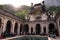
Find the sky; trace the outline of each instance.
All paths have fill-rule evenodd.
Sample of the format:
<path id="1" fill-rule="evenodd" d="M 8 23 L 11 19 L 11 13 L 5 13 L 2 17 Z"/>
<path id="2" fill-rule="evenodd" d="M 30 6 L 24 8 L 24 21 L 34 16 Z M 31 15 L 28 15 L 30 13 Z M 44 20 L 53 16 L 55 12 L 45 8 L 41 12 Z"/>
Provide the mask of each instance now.
<path id="1" fill-rule="evenodd" d="M 26 5 L 30 6 L 32 2 L 33 4 L 34 2 L 34 4 L 42 2 L 44 0 L 0 0 L 0 4 L 10 4 L 14 6 L 14 7 L 18 7 L 22 5 Z"/>

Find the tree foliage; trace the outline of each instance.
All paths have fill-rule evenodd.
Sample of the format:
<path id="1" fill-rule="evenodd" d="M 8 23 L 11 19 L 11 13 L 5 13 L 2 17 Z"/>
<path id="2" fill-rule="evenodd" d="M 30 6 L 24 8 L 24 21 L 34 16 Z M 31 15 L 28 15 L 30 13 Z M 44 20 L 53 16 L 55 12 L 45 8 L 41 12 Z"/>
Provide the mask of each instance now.
<path id="1" fill-rule="evenodd" d="M 3 9 L 3 5 L 0 5 L 0 9 Z"/>
<path id="2" fill-rule="evenodd" d="M 14 14 L 16 11 L 14 7 L 12 5 L 8 4 L 2 4 L 4 5 L 0 5 L 0 9 L 1 9 L 5 10 Z"/>
<path id="3" fill-rule="evenodd" d="M 17 13 L 14 14 L 20 18 L 24 19 L 25 17 L 25 15 L 29 14 L 30 10 L 30 6 L 23 5 L 22 7 L 21 5 L 20 9 L 19 7 Z"/>
<path id="4" fill-rule="evenodd" d="M 60 10 L 60 6 L 49 6 L 51 7 L 47 8 L 48 12 L 50 13 L 54 12 L 52 11 L 59 12 Z"/>
<path id="5" fill-rule="evenodd" d="M 31 7 L 30 6 L 22 5 L 21 7 L 17 8 L 17 10 L 15 10 L 15 9 L 12 5 L 6 4 L 4 5 L 0 5 L 0 9 L 5 9 L 10 12 L 12 12 L 12 13 L 20 18 L 24 19 L 25 17 L 25 15 L 29 14 Z M 47 10 L 50 14 L 51 13 L 54 11 L 57 13 L 58 12 L 60 12 L 60 6 L 51 6 L 47 8 Z M 38 13 L 40 13 L 40 11 L 35 12 Z"/>

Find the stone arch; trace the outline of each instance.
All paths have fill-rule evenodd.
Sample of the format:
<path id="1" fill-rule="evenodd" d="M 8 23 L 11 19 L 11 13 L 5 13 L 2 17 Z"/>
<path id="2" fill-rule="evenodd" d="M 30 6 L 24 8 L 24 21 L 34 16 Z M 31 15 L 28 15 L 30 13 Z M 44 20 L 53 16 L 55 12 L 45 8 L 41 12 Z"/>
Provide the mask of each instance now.
<path id="1" fill-rule="evenodd" d="M 10 33 L 11 29 L 12 23 L 9 19 L 6 24 L 6 33 Z"/>
<path id="2" fill-rule="evenodd" d="M 24 32 L 27 33 L 29 32 L 29 25 L 27 24 L 25 24 L 23 28 L 24 28 Z"/>
<path id="3" fill-rule="evenodd" d="M 58 30 L 59 29 L 55 28 L 55 24 L 54 23 L 50 23 L 48 29 L 49 29 L 49 33 L 53 33 L 57 35 L 58 37 L 59 33 L 58 35 Z"/>
<path id="4" fill-rule="evenodd" d="M 41 28 L 40 24 L 36 24 L 35 30 L 36 28 L 36 33 L 37 35 L 40 34 L 41 30 Z"/>
<path id="5" fill-rule="evenodd" d="M 55 24 L 51 23 L 49 25 L 49 33 L 53 31 L 54 27 L 54 25 Z"/>
<path id="6" fill-rule="evenodd" d="M 14 33 L 17 34 L 18 27 L 18 23 L 16 21 L 14 29 Z"/>

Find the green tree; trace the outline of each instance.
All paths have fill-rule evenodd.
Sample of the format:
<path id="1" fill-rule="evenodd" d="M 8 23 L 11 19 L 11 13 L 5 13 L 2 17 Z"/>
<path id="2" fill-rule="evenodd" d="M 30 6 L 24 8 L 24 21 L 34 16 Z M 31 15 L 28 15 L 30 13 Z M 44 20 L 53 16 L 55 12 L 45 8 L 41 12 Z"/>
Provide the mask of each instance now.
<path id="1" fill-rule="evenodd" d="M 14 14 L 20 18 L 24 19 L 25 17 L 25 15 L 29 14 L 30 10 L 30 7 L 25 5 L 24 5 L 19 8 L 18 9 L 17 13 Z"/>
<path id="2" fill-rule="evenodd" d="M 49 6 L 51 7 L 47 8 L 48 12 L 50 13 L 54 12 L 52 11 L 59 12 L 60 10 L 60 6 Z"/>
<path id="3" fill-rule="evenodd" d="M 3 9 L 3 5 L 0 5 L 0 9 Z"/>

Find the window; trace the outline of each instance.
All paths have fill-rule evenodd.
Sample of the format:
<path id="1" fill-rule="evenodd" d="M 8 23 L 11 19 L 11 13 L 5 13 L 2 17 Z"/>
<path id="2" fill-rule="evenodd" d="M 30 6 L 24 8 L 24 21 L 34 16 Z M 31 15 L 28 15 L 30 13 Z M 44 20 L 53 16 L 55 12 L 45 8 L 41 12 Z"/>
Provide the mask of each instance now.
<path id="1" fill-rule="evenodd" d="M 40 17 L 36 17 L 36 20 L 40 20 L 42 18 Z"/>

